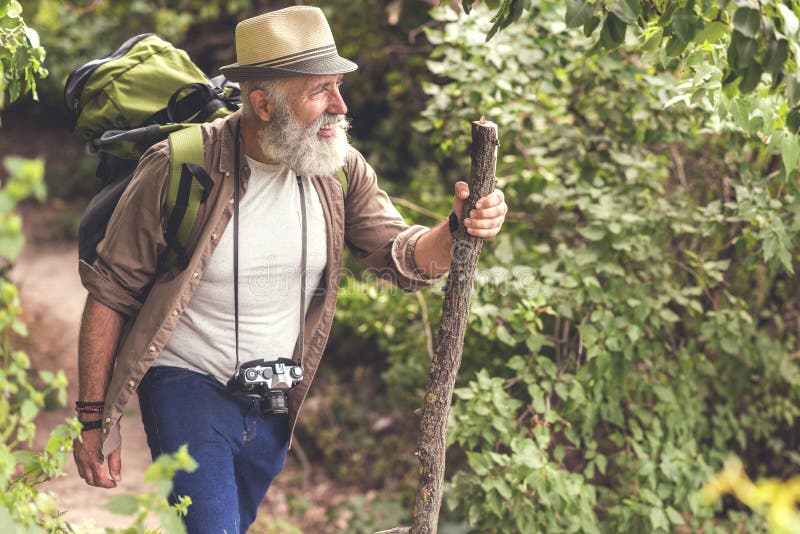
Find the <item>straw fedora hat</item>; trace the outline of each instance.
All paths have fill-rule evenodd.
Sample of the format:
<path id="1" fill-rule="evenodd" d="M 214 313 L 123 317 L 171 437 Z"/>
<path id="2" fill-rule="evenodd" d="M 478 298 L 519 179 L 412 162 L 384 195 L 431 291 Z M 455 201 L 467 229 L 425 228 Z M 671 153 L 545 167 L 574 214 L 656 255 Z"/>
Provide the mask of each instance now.
<path id="1" fill-rule="evenodd" d="M 237 25 L 235 33 L 237 63 L 221 67 L 220 71 L 231 81 L 256 80 L 290 76 L 343 74 L 358 69 L 356 64 L 339 56 L 330 27 L 323 13 L 319 8 L 307 6 L 294 6 L 260 15 L 243 21 Z"/>

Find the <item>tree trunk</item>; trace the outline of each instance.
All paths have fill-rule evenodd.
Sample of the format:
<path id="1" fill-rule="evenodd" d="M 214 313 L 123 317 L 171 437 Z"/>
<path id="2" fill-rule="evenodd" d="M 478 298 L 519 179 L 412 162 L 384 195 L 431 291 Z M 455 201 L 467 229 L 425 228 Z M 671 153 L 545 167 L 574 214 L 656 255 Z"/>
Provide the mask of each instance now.
<path id="1" fill-rule="evenodd" d="M 464 227 L 460 225 L 454 240 L 450 271 L 446 285 L 441 320 L 436 340 L 436 349 L 429 374 L 429 381 L 421 416 L 417 453 L 420 464 L 420 475 L 413 513 L 412 534 L 436 534 L 441 504 L 445 465 L 446 439 L 447 424 L 457 370 L 461 363 L 464 338 L 468 318 L 473 278 L 484 239 L 466 234 Z M 477 200 L 491 193 L 495 187 L 495 170 L 498 141 L 496 124 L 483 120 L 472 122 L 471 171 L 469 182 L 470 195 L 464 204 L 461 220 L 473 209 Z"/>

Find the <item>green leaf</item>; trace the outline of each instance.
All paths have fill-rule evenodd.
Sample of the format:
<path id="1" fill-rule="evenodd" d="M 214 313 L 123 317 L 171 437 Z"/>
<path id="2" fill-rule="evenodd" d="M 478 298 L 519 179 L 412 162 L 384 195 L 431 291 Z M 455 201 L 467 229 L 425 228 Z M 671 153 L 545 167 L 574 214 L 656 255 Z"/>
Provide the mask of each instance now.
<path id="1" fill-rule="evenodd" d="M 29 42 L 32 48 L 39 48 L 40 44 L 39 34 L 33 29 L 27 26 L 24 26 L 24 31 Z"/>
<path id="2" fill-rule="evenodd" d="M 800 22 L 795 14 L 790 7 L 785 5 L 782 3 L 778 3 L 777 8 L 783 18 L 784 24 L 784 34 L 790 37 L 794 36 L 800 28 Z"/>
<path id="3" fill-rule="evenodd" d="M 790 275 L 794 275 L 794 271 L 792 259 L 790 251 L 785 247 L 780 247 L 778 251 L 778 256 L 779 260 L 784 268 Z"/>
<path id="4" fill-rule="evenodd" d="M 649 515 L 651 526 L 653 530 L 660 529 L 669 530 L 669 523 L 666 515 L 662 509 L 658 508 L 652 508 Z"/>
<path id="5" fill-rule="evenodd" d="M 800 104 L 800 73 L 792 73 L 787 76 L 786 83 L 786 95 L 789 105 L 793 108 Z"/>
<path id="6" fill-rule="evenodd" d="M 756 63 L 746 69 L 742 74 L 742 79 L 739 85 L 739 91 L 743 94 L 751 93 L 758 85 L 761 79 L 762 71 L 760 66 Z"/>
<path id="7" fill-rule="evenodd" d="M 642 46 L 641 49 L 644 52 L 654 52 L 660 48 L 661 43 L 663 39 L 663 30 L 664 29 L 660 28 L 650 36 Z"/>
<path id="8" fill-rule="evenodd" d="M 606 456 L 602 454 L 597 454 L 594 460 L 596 465 L 599 472 L 604 475 L 606 474 L 607 460 Z"/>
<path id="9" fill-rule="evenodd" d="M 600 42 L 603 46 L 610 49 L 615 48 L 624 42 L 627 25 L 613 13 L 609 13 L 606 18 L 605 22 L 601 31 Z"/>
<path id="10" fill-rule="evenodd" d="M 11 0 L 10 5 L 9 3 L 7 14 L 6 12 L 6 17 L 13 19 L 19 18 L 22 13 L 22 7 L 17 0 Z"/>
<path id="11" fill-rule="evenodd" d="M 121 495 L 113 498 L 106 504 L 105 508 L 114 513 L 121 515 L 132 515 L 136 513 L 138 509 L 138 502 L 136 497 L 131 495 Z"/>
<path id="12" fill-rule="evenodd" d="M 607 5 L 608 10 L 616 15 L 621 20 L 629 24 L 633 24 L 641 13 L 641 4 L 639 0 L 618 0 L 612 2 Z"/>
<path id="13" fill-rule="evenodd" d="M 800 131 L 800 110 L 796 107 L 787 113 L 786 121 L 786 125 L 791 133 L 796 134 Z"/>
<path id="14" fill-rule="evenodd" d="M 593 225 L 582 227 L 578 229 L 578 232 L 587 239 L 594 242 L 601 241 L 605 237 L 606 233 L 605 229 L 602 225 L 594 224 Z"/>
<path id="15" fill-rule="evenodd" d="M 600 23 L 600 17 L 594 16 L 584 25 L 583 32 L 586 37 L 591 36 Z"/>
<path id="16" fill-rule="evenodd" d="M 733 70 L 741 75 L 753 65 L 759 65 L 756 61 L 756 56 L 758 49 L 758 42 L 754 39 L 743 37 L 735 32 L 728 49 L 728 61 Z"/>
<path id="17" fill-rule="evenodd" d="M 668 308 L 662 308 L 659 312 L 659 316 L 665 321 L 669 323 L 674 323 L 679 321 L 680 317 L 674 312 Z"/>
<path id="18" fill-rule="evenodd" d="M 784 39 L 773 39 L 770 42 L 765 53 L 762 63 L 765 72 L 775 74 L 783 70 L 783 67 L 788 57 L 789 47 L 788 41 Z"/>
<path id="19" fill-rule="evenodd" d="M 25 471 L 29 470 L 36 461 L 37 457 L 35 453 L 25 450 L 21 450 L 14 453 L 15 461 L 23 465 Z"/>
<path id="20" fill-rule="evenodd" d="M 702 31 L 698 32 L 695 38 L 696 42 L 701 43 L 707 42 L 708 43 L 716 43 L 728 32 L 728 26 L 722 22 L 718 21 L 709 22 Z"/>
<path id="21" fill-rule="evenodd" d="M 585 0 L 568 0 L 565 21 L 568 28 L 575 28 L 585 25 L 593 18 L 594 6 Z"/>
<path id="22" fill-rule="evenodd" d="M 0 235 L 0 257 L 1 257 L 12 263 L 16 262 L 24 246 L 25 240 L 23 235 L 19 234 L 17 235 Z"/>
<path id="23" fill-rule="evenodd" d="M 744 6 L 738 8 L 734 16 L 733 23 L 734 28 L 746 37 L 755 38 L 759 36 L 761 29 L 761 15 L 758 9 Z"/>
<path id="24" fill-rule="evenodd" d="M 665 48 L 665 52 L 668 57 L 676 57 L 680 55 L 685 49 L 688 46 L 688 42 L 683 40 L 677 35 L 670 36 L 670 38 L 666 47 Z"/>
<path id="25" fill-rule="evenodd" d="M 528 362 L 521 356 L 515 355 L 508 361 L 506 365 L 511 369 L 519 373 L 528 366 Z"/>
<path id="26" fill-rule="evenodd" d="M 780 151 L 785 173 L 787 177 L 796 167 L 800 159 L 800 141 L 796 135 L 786 135 L 781 141 Z"/>
<path id="27" fill-rule="evenodd" d="M 159 512 L 158 516 L 160 521 L 160 525 L 164 530 L 165 534 L 186 534 L 186 529 L 183 525 L 183 523 L 174 510 L 170 509 Z"/>
<path id="28" fill-rule="evenodd" d="M 669 519 L 673 524 L 678 525 L 684 525 L 685 523 L 683 517 L 672 507 L 670 506 L 666 508 L 666 514 Z"/>
<path id="29" fill-rule="evenodd" d="M 496 330 L 498 340 L 509 346 L 513 346 L 517 343 L 513 336 L 509 333 L 508 329 L 504 325 L 500 325 Z"/>
<path id="30" fill-rule="evenodd" d="M 39 409 L 34 402 L 29 399 L 25 399 L 22 403 L 20 409 L 20 415 L 22 423 L 27 423 L 31 421 L 35 418 L 39 411 Z"/>
<path id="31" fill-rule="evenodd" d="M 22 531 L 14 521 L 11 516 L 8 509 L 4 504 L 0 504 L 0 532 L 9 533 L 16 533 Z"/>
<path id="32" fill-rule="evenodd" d="M 693 41 L 697 32 L 698 28 L 697 24 L 698 20 L 696 16 L 687 14 L 682 11 L 674 17 L 671 27 L 675 33 L 676 36 L 686 43 Z"/>

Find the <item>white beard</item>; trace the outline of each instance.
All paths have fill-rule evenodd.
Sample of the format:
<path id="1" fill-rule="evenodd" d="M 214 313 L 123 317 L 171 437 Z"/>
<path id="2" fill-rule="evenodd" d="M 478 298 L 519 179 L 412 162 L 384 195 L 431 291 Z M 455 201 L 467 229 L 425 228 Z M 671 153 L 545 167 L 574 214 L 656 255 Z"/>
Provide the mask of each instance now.
<path id="1" fill-rule="evenodd" d="M 285 164 L 300 176 L 333 175 L 343 166 L 349 145 L 347 133 L 349 122 L 343 115 L 325 113 L 311 125 L 303 125 L 295 119 L 289 106 L 279 101 L 275 106 L 271 119 L 265 126 L 261 133 L 260 142 L 263 154 L 270 160 Z M 331 126 L 333 137 L 320 137 L 318 133 L 321 127 L 326 124 Z"/>

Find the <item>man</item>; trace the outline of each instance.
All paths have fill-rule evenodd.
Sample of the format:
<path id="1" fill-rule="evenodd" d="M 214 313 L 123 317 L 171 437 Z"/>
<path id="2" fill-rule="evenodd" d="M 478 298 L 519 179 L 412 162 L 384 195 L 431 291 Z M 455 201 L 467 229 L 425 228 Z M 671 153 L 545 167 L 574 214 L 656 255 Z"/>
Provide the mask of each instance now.
<path id="1" fill-rule="evenodd" d="M 327 22 L 319 9 L 300 5 L 241 21 L 236 30 L 237 63 L 220 69 L 230 80 L 242 82 L 243 110 L 203 127 L 205 166 L 215 186 L 198 211 L 197 222 L 188 242 L 190 264 L 180 272 L 158 272 L 158 259 L 165 249 L 163 204 L 169 175 L 170 151 L 167 143 L 157 144 L 143 158 L 111 221 L 94 265 L 80 264 L 81 279 L 89 293 L 82 321 L 79 352 L 80 388 L 77 408 L 85 429 L 75 445 L 75 459 L 81 476 L 91 485 L 110 488 L 119 483 L 121 472 L 119 419 L 134 391 L 138 391 L 148 443 L 154 458 L 185 443 L 200 468 L 176 476 L 172 501 L 185 494 L 193 499 L 185 522 L 189 532 L 246 532 L 274 476 L 281 470 L 295 422 L 320 360 L 332 323 L 345 243 L 364 265 L 388 275 L 404 290 L 427 286 L 449 268 L 452 239 L 448 220 L 433 228 L 407 226 L 377 183 L 374 171 L 347 142 L 346 106 L 338 89 L 343 75 L 356 69 L 356 65 L 339 56 Z M 242 395 L 240 368 L 251 359 L 275 362 L 280 358 L 303 371 L 288 392 L 288 415 L 281 415 L 282 390 L 277 400 L 261 395 Z M 500 190 L 482 199 L 464 224 L 472 235 L 492 238 L 501 228 L 507 208 Z M 457 183 L 453 206 L 458 214 L 468 193 L 465 182 Z M 346 197 L 336 174 L 343 166 L 347 177 Z"/>

